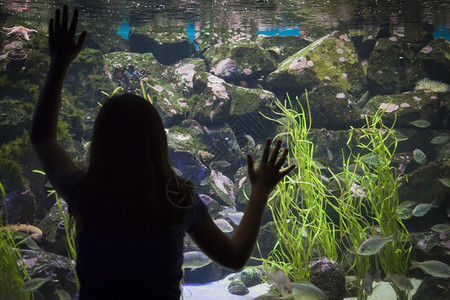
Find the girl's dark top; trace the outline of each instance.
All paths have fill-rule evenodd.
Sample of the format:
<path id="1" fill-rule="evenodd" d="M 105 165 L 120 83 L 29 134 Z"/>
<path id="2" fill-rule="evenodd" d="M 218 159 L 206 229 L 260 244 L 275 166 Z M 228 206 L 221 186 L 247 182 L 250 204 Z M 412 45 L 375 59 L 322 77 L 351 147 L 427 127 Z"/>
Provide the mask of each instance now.
<path id="1" fill-rule="evenodd" d="M 77 255 L 76 268 L 80 283 L 79 300 L 96 299 L 180 299 L 180 281 L 182 277 L 183 249 L 183 239 L 186 233 L 193 233 L 199 228 L 208 212 L 204 203 L 197 198 L 196 204 L 189 211 L 184 223 L 174 229 L 142 237 L 117 235 L 113 232 L 103 233 L 91 232 L 87 229 L 78 232 L 76 238 Z M 77 193 L 79 189 L 79 184 L 84 174 L 80 172 L 71 178 L 63 187 L 67 189 L 69 207 L 77 201 Z"/>

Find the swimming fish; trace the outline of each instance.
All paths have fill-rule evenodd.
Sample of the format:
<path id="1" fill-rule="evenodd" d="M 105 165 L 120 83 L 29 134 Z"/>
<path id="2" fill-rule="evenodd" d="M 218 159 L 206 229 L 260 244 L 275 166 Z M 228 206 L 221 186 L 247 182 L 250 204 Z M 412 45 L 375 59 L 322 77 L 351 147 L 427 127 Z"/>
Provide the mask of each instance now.
<path id="1" fill-rule="evenodd" d="M 292 285 L 293 286 L 292 293 L 294 299 L 297 300 L 327 300 L 328 298 L 326 294 L 320 289 L 310 282 L 305 281 L 303 282 L 293 282 Z"/>
<path id="2" fill-rule="evenodd" d="M 187 252 L 183 253 L 184 258 L 182 266 L 182 268 L 190 268 L 193 270 L 198 269 L 196 268 L 201 268 L 211 263 L 211 259 L 208 258 L 203 252 L 197 251 L 189 251 L 191 252 Z"/>
<path id="3" fill-rule="evenodd" d="M 448 141 L 449 140 L 449 136 L 438 136 L 434 137 L 431 141 L 432 144 L 442 144 Z"/>
<path id="4" fill-rule="evenodd" d="M 450 187 L 450 178 L 438 178 L 438 179 L 441 183 L 447 187 Z"/>
<path id="5" fill-rule="evenodd" d="M 215 219 L 214 222 L 219 229 L 223 232 L 226 233 L 232 232 L 234 229 L 225 219 L 219 218 L 221 219 Z"/>
<path id="6" fill-rule="evenodd" d="M 249 135 L 245 134 L 245 138 L 247 139 L 247 145 L 249 148 L 253 148 L 257 145 L 256 144 L 253 138 Z"/>
<path id="7" fill-rule="evenodd" d="M 277 268 L 276 270 L 267 269 L 266 273 L 267 275 L 267 282 L 269 283 L 273 283 L 276 287 L 278 291 L 283 297 L 292 294 L 292 286 L 290 278 L 280 269 Z"/>
<path id="8" fill-rule="evenodd" d="M 373 236 L 363 242 L 359 248 L 358 247 L 357 253 L 361 255 L 372 255 L 378 253 L 384 246 L 386 243 L 394 241 L 394 235 L 392 235 L 387 237 L 379 236 Z"/>
<path id="9" fill-rule="evenodd" d="M 408 208 L 418 203 L 416 202 L 418 201 L 414 201 L 409 200 L 405 201 L 404 201 L 399 204 L 398 207 L 404 208 Z"/>
<path id="10" fill-rule="evenodd" d="M 431 227 L 431 228 L 433 231 L 441 233 L 441 232 L 445 232 L 450 230 L 450 225 L 448 223 L 444 223 L 442 224 L 437 224 Z"/>
<path id="11" fill-rule="evenodd" d="M 392 281 L 400 290 L 404 291 L 413 290 L 414 288 L 409 278 L 408 279 L 405 275 L 397 274 L 389 274 L 386 279 Z"/>
<path id="12" fill-rule="evenodd" d="M 413 208 L 407 207 L 400 207 L 400 205 L 397 209 L 397 215 L 400 219 L 404 220 L 408 219 L 412 217 Z"/>
<path id="13" fill-rule="evenodd" d="M 331 151 L 327 145 L 327 156 L 328 160 L 332 161 L 333 159 L 333 155 Z"/>
<path id="14" fill-rule="evenodd" d="M 414 120 L 416 121 L 409 122 L 409 124 L 419 128 L 425 128 L 431 125 L 431 123 L 429 121 L 425 120 Z"/>
<path id="15" fill-rule="evenodd" d="M 240 221 L 241 221 L 244 214 L 244 213 L 227 208 L 219 214 L 223 215 L 225 217 L 229 218 L 235 225 L 239 225 Z"/>
<path id="16" fill-rule="evenodd" d="M 435 207 L 433 208 L 439 207 L 438 203 L 436 198 L 433 202 L 429 203 L 421 203 L 416 206 L 412 212 L 412 215 L 417 217 L 421 217 L 427 214 L 431 208 Z"/>
<path id="17" fill-rule="evenodd" d="M 60 300 L 71 300 L 71 297 L 68 292 L 62 289 L 57 288 L 56 287 L 55 292 L 57 295 L 59 299 Z"/>
<path id="18" fill-rule="evenodd" d="M 22 291 L 33 291 L 37 289 L 47 282 L 52 280 L 54 278 L 51 276 L 44 278 L 34 278 L 24 282 L 21 288 Z"/>
<path id="19" fill-rule="evenodd" d="M 446 278 L 450 278 L 450 267 L 446 264 L 442 262 L 435 260 L 430 260 L 422 262 L 417 262 L 413 260 L 410 260 L 411 264 L 412 265 L 410 269 L 415 268 L 421 268 L 426 273 L 435 277 Z"/>
<path id="20" fill-rule="evenodd" d="M 423 151 L 419 149 L 415 149 L 413 152 L 413 155 L 414 159 L 417 163 L 421 163 L 425 160 L 426 156 L 424 152 Z"/>
<path id="21" fill-rule="evenodd" d="M 363 281 L 363 285 L 364 293 L 367 295 L 372 295 L 373 291 L 373 278 L 370 273 L 371 272 L 367 272 L 365 276 Z"/>

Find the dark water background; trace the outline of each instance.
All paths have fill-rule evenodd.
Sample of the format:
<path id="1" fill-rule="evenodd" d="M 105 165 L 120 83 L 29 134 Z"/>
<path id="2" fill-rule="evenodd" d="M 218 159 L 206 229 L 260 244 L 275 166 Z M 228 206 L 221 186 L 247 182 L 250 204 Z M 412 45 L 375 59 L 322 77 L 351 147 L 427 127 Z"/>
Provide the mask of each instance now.
<path id="1" fill-rule="evenodd" d="M 270 30 L 276 28 L 280 31 L 289 30 L 302 31 L 314 37 L 335 29 L 340 29 L 345 31 L 349 29 L 363 29 L 388 23 L 392 25 L 408 25 L 420 23 L 432 24 L 436 29 L 448 37 L 450 25 L 450 2 L 443 0 L 427 1 L 393 0 L 324 0 L 302 1 L 280 0 L 263 0 L 251 1 L 247 0 L 195 1 L 125 1 L 121 0 L 99 1 L 84 0 L 58 1 L 33 0 L 29 1 L 22 1 L 0 0 L 0 22 L 11 21 L 22 21 L 41 22 L 45 25 L 55 9 L 66 3 L 70 8 L 78 7 L 80 11 L 81 28 L 100 23 L 120 28 L 120 22 L 128 22 L 129 26 L 148 24 L 167 27 L 188 24 L 198 30 L 204 27 L 241 29 L 247 31 Z"/>

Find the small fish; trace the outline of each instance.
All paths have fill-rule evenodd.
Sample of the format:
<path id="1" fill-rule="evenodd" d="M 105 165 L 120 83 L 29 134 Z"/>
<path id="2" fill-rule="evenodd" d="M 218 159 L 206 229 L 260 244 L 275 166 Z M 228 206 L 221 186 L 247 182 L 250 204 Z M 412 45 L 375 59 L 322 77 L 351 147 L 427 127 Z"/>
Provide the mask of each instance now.
<path id="1" fill-rule="evenodd" d="M 447 223 L 443 223 L 441 224 L 437 224 L 431 227 L 431 228 L 433 231 L 441 233 L 442 232 L 446 232 L 450 230 L 450 225 Z"/>
<path id="2" fill-rule="evenodd" d="M 29 249 L 34 250 L 40 250 L 40 248 L 37 244 L 34 239 L 30 236 L 25 239 L 24 243 Z"/>
<path id="3" fill-rule="evenodd" d="M 450 267 L 446 264 L 442 262 L 435 260 L 430 260 L 422 262 L 417 262 L 413 260 L 410 260 L 412 265 L 410 269 L 415 268 L 421 268 L 426 273 L 435 277 L 445 278 L 449 278 L 450 276 Z"/>
<path id="4" fill-rule="evenodd" d="M 56 288 L 55 291 L 55 295 L 56 293 L 59 299 L 60 300 L 71 300 L 71 297 L 68 292 L 62 289 Z"/>
<path id="5" fill-rule="evenodd" d="M 204 186 L 212 182 L 212 178 L 213 178 L 211 175 L 207 177 L 201 181 L 200 186 Z"/>
<path id="6" fill-rule="evenodd" d="M 47 282 L 52 280 L 53 279 L 50 275 L 49 277 L 43 278 L 34 278 L 24 282 L 21 288 L 22 291 L 26 291 L 28 292 L 33 291 L 37 289 Z"/>
<path id="7" fill-rule="evenodd" d="M 72 270 L 67 273 L 65 278 L 69 281 L 72 282 L 76 283 L 76 278 L 75 274 L 73 270 Z"/>
<path id="8" fill-rule="evenodd" d="M 212 123 L 213 123 L 213 119 L 215 115 L 215 114 L 214 110 L 212 110 L 209 115 L 211 122 Z"/>
<path id="9" fill-rule="evenodd" d="M 249 148 L 253 148 L 257 145 L 256 144 L 253 138 L 249 135 L 245 134 L 245 138 L 247 139 L 247 145 Z"/>
<path id="10" fill-rule="evenodd" d="M 222 160 L 218 161 L 214 161 L 209 164 L 209 168 L 212 169 L 216 167 L 223 168 L 223 169 L 227 168 L 232 165 L 229 162 Z"/>
<path id="11" fill-rule="evenodd" d="M 205 205 L 209 205 L 212 201 L 213 202 L 214 199 L 207 195 L 203 194 L 200 194 L 198 195 L 201 200 Z"/>
<path id="12" fill-rule="evenodd" d="M 438 178 L 438 179 L 441 183 L 447 187 L 450 187 L 450 178 Z"/>
<path id="13" fill-rule="evenodd" d="M 429 121 L 425 120 L 414 120 L 416 121 L 409 122 L 409 124 L 419 128 L 425 128 L 430 126 L 432 124 Z"/>
<path id="14" fill-rule="evenodd" d="M 399 204 L 398 207 L 404 208 L 408 208 L 412 206 L 417 204 L 417 201 L 416 201 L 406 200 L 408 201 L 404 201 Z"/>
<path id="15" fill-rule="evenodd" d="M 367 272 L 364 278 L 363 284 L 364 292 L 367 295 L 372 295 L 373 291 L 373 278 L 370 273 L 371 272 Z"/>
<path id="16" fill-rule="evenodd" d="M 412 216 L 413 208 L 407 207 L 398 207 L 397 210 L 397 214 L 398 218 L 402 219 L 403 220 L 410 219 Z"/>
<path id="17" fill-rule="evenodd" d="M 376 166 L 378 165 L 377 155 L 367 155 L 369 156 L 365 156 L 361 157 L 361 161 L 365 163 L 366 164 Z"/>
<path id="18" fill-rule="evenodd" d="M 182 176 L 183 174 L 180 170 L 174 167 L 172 167 L 172 169 L 174 172 L 176 176 Z"/>
<path id="19" fill-rule="evenodd" d="M 211 261 L 203 252 L 197 251 L 189 251 L 191 252 L 187 252 L 183 253 L 184 258 L 182 268 L 190 268 L 193 270 L 198 269 L 196 268 L 201 268 L 211 263 Z"/>
<path id="20" fill-rule="evenodd" d="M 241 221 L 244 214 L 244 213 L 237 211 L 229 209 L 226 209 L 220 213 L 225 217 L 229 218 L 235 225 L 239 225 L 240 221 Z"/>
<path id="21" fill-rule="evenodd" d="M 280 269 L 277 268 L 276 270 L 267 269 L 266 274 L 267 272 L 267 282 L 269 283 L 273 283 L 276 287 L 279 293 L 284 297 L 292 294 L 292 289 L 293 289 L 290 278 Z"/>
<path id="22" fill-rule="evenodd" d="M 331 151 L 327 145 L 327 156 L 328 160 L 332 161 L 333 159 L 333 155 Z"/>
<path id="23" fill-rule="evenodd" d="M 395 274 L 391 274 L 393 275 L 388 275 L 387 279 L 393 282 L 401 291 L 406 291 L 415 289 L 411 282 L 409 278 L 408 279 L 405 275 Z"/>
<path id="24" fill-rule="evenodd" d="M 232 232 L 234 229 L 225 219 L 219 218 L 221 219 L 215 219 L 214 222 L 219 229 L 223 232 L 226 233 Z"/>
<path id="25" fill-rule="evenodd" d="M 427 214 L 431 208 L 435 208 L 439 207 L 438 203 L 436 198 L 432 203 L 421 203 L 417 205 L 414 209 L 412 213 L 412 215 L 417 217 L 421 217 Z"/>
<path id="26" fill-rule="evenodd" d="M 392 235 L 388 237 L 378 236 L 373 236 L 363 242 L 357 251 L 358 254 L 368 256 L 368 255 L 372 255 L 378 253 L 384 246 L 386 243 L 394 241 L 394 235 Z"/>
<path id="27" fill-rule="evenodd" d="M 419 149 L 415 149 L 413 152 L 413 156 L 415 161 L 418 163 L 422 163 L 426 157 L 426 156 L 423 151 L 422 151 Z"/>
<path id="28" fill-rule="evenodd" d="M 449 136 L 438 136 L 434 137 L 431 141 L 432 144 L 442 144 L 448 141 L 449 140 Z"/>
<path id="29" fill-rule="evenodd" d="M 328 298 L 326 294 L 320 289 L 313 284 L 309 282 L 305 281 L 306 282 L 293 282 L 292 285 L 293 286 L 292 293 L 293 299 L 323 300 L 327 300 Z"/>

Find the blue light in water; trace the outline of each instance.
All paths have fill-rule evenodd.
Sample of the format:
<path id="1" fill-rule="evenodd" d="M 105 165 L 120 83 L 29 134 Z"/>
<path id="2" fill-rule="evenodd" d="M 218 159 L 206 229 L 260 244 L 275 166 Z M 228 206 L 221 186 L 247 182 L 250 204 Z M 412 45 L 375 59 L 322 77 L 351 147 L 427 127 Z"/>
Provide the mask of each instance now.
<path id="1" fill-rule="evenodd" d="M 258 30 L 257 33 L 259 35 L 263 35 L 276 36 L 277 34 L 280 36 L 301 36 L 300 32 L 300 28 L 287 27 L 284 27 L 280 28 L 273 28 L 262 30 Z"/>
<path id="2" fill-rule="evenodd" d="M 121 21 L 120 24 L 121 26 L 117 32 L 120 35 L 125 39 L 128 39 L 130 28 L 128 24 L 128 21 Z"/>
<path id="3" fill-rule="evenodd" d="M 194 42 L 194 36 L 196 32 L 194 26 L 193 22 L 188 22 L 187 25 L 186 31 L 188 36 L 189 42 L 194 43 L 195 48 L 197 51 L 199 48 L 198 44 L 195 43 Z"/>
<path id="4" fill-rule="evenodd" d="M 450 40 L 450 36 L 449 34 L 446 26 L 436 26 L 433 33 L 433 37 L 436 38 L 442 37 L 443 38 L 447 40 Z"/>

